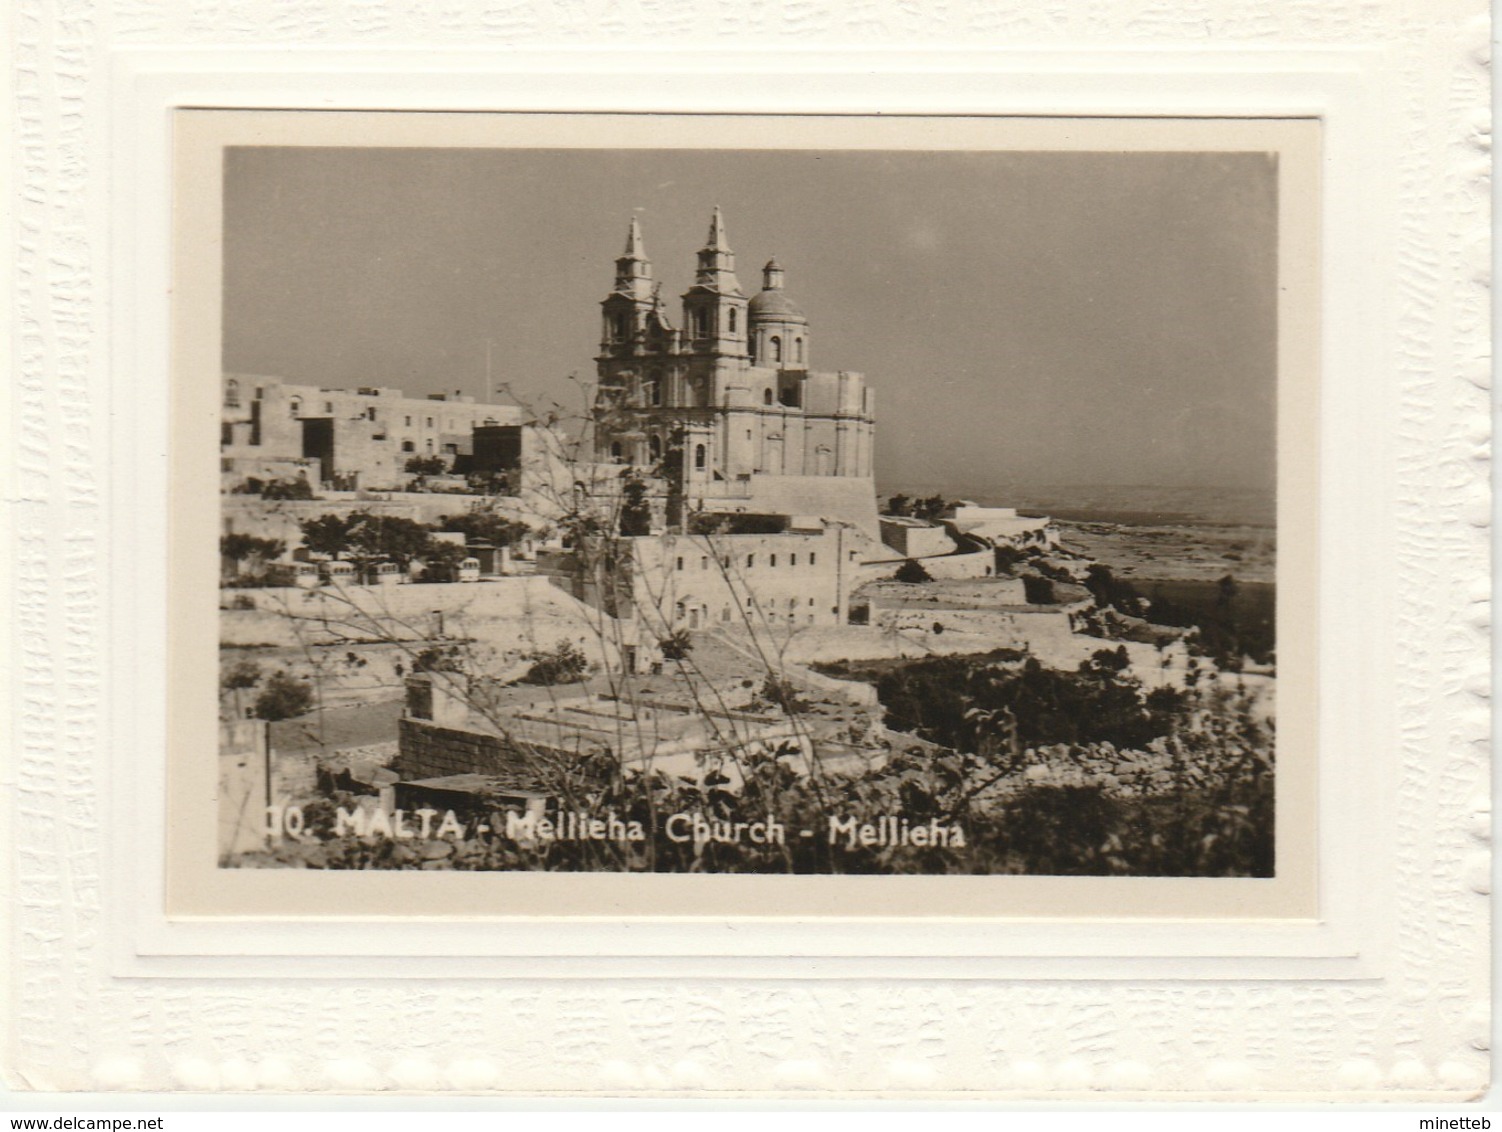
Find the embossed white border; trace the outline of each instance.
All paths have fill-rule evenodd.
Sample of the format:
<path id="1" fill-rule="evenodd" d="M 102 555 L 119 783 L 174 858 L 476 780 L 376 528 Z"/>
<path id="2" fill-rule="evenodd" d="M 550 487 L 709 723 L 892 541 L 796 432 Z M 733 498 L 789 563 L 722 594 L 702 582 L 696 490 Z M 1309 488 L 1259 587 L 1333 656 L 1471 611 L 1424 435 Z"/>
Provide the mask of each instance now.
<path id="1" fill-rule="evenodd" d="M 1485 799 L 1484 608 L 1486 424 L 1485 171 L 1472 88 L 1485 82 L 1484 25 L 1446 25 L 1431 5 L 1388 14 L 1331 4 L 1321 17 L 1236 16 L 1221 2 L 1195 5 L 1240 35 L 1301 28 L 1324 47 L 1187 49 L 1184 24 L 1144 8 L 1130 27 L 1091 5 L 1077 26 L 1174 50 L 1061 48 L 1070 15 L 1015 16 L 1056 49 L 1007 52 L 493 53 L 448 46 L 457 19 L 483 36 L 514 24 L 518 9 L 452 6 L 427 32 L 438 53 L 200 50 L 204 30 L 146 4 L 100 31 L 22 4 L 17 304 L 21 457 L 17 627 L 24 641 L 16 802 L 15 1022 L 8 1064 L 38 1087 L 270 1087 L 943 1091 L 1061 1095 L 1094 1089 L 1141 1095 L 1467 1096 L 1486 1081 Z M 138 831 L 160 823 L 160 659 L 165 432 L 164 301 L 144 310 L 131 297 L 167 282 L 137 255 L 142 237 L 165 236 L 164 195 L 145 207 L 170 105 L 226 105 L 230 105 L 932 111 L 1322 115 L 1326 121 L 1326 307 L 1325 392 L 1322 609 L 1343 662 L 1323 675 L 1333 744 L 1331 832 L 1350 835 L 1332 857 L 1327 922 L 1282 941 L 1203 925 L 1112 926 L 1110 947 L 1042 925 L 1003 958 L 938 954 L 931 934 L 883 950 L 796 927 L 748 946 L 579 927 L 528 941 L 501 962 L 455 925 L 370 929 L 352 925 L 235 926 L 238 960 L 216 958 L 218 925 L 152 923 L 153 879 Z M 277 18 L 234 10 L 209 23 L 237 40 L 277 44 Z M 405 1018 L 402 1048 L 377 1028 L 326 1030 L 324 1015 Z M 170 27 L 182 44 L 168 52 L 122 51 L 139 27 Z M 313 0 L 281 15 L 328 30 L 330 15 Z M 338 19 L 377 18 L 376 37 L 404 19 L 378 4 Z M 432 961 L 388 958 L 418 946 Z"/>
<path id="2" fill-rule="evenodd" d="M 1252 956 L 1288 960 L 1259 971 L 1362 977 L 1361 963 L 1383 945 L 1380 878 L 1361 874 L 1379 860 L 1379 841 L 1353 820 L 1355 812 L 1373 813 L 1374 798 L 1355 809 L 1349 803 L 1376 779 L 1360 773 L 1367 752 L 1382 742 L 1371 713 L 1335 709 L 1324 713 L 1321 918 L 1311 922 L 1242 919 L 1113 923 L 1057 917 L 1044 922 L 973 918 L 769 920 L 765 918 L 595 919 L 585 932 L 578 917 L 381 920 L 375 932 L 352 931 L 349 924 L 164 916 L 152 882 L 165 871 L 154 848 L 174 811 L 166 806 L 161 823 L 121 821 L 121 865 L 139 870 L 127 890 L 152 894 L 137 905 L 136 955 L 252 955 L 268 966 L 271 955 L 328 955 L 344 966 L 366 957 L 406 956 L 411 974 L 439 955 L 453 962 L 466 955 L 505 956 L 507 961 L 474 966 L 478 973 L 568 973 L 602 951 L 645 961 L 692 957 L 713 960 L 721 973 L 787 974 L 791 957 L 817 959 L 826 977 L 861 971 L 916 978 L 933 969 L 923 959 L 968 957 L 982 962 L 971 975 L 1033 973 L 1056 968 L 1087 977 L 1118 976 L 1121 956 L 1148 972 L 1211 973 L 1219 960 Z M 1069 60 L 1031 56 L 930 64 L 922 102 L 926 114 L 1067 114 L 1087 106 L 1109 105 L 1118 115 L 1211 117 L 1248 96 L 1246 76 L 1224 77 L 1215 56 L 1112 58 L 1075 55 Z M 131 54 L 122 61 L 141 100 L 120 115 L 137 128 L 115 147 L 136 173 L 119 181 L 118 295 L 135 331 L 139 373 L 172 366 L 164 305 L 171 239 L 157 225 L 181 191 L 162 129 L 179 107 L 242 106 L 243 84 L 234 57 L 210 58 L 211 76 L 180 63 Z M 519 74 L 494 56 L 471 54 L 444 70 L 416 71 L 421 104 L 483 110 L 538 97 L 539 76 L 550 87 L 542 104 L 556 112 L 597 105 L 725 112 L 745 109 L 744 95 L 705 100 L 699 90 L 716 80 L 731 88 L 754 88 L 762 61 L 721 57 L 712 70 L 682 73 L 672 85 L 661 80 L 663 58 L 644 60 L 652 70 L 604 74 L 601 57 L 540 61 L 540 69 Z M 328 54 L 252 69 L 263 105 L 327 106 L 330 96 L 349 106 L 390 109 L 411 106 L 411 94 L 391 91 L 393 72 L 351 77 L 349 58 Z M 1283 96 L 1258 115 L 1345 121 L 1360 114 L 1361 88 L 1353 58 L 1304 58 Z M 805 61 L 791 106 L 813 113 L 890 112 L 910 96 L 912 76 L 877 73 L 861 81 Z M 161 592 L 163 604 L 127 635 L 134 653 L 165 622 L 174 566 L 154 588 L 151 571 L 117 571 L 122 596 Z M 132 754 L 137 788 L 124 810 L 137 819 L 162 807 L 161 771 L 148 773 Z M 1368 231 L 1359 212 L 1348 212 L 1329 240 L 1354 261 L 1368 254 Z M 176 442 L 157 415 L 127 422 L 126 436 Z M 124 702 L 152 713 L 173 689 L 122 688 Z M 1314 375 L 1285 389 L 1284 414 L 1305 414 Z M 1329 682 L 1362 658 L 1334 647 L 1324 661 Z M 168 736 L 147 734 L 116 745 L 132 752 L 166 750 Z M 1339 366 L 1351 376 L 1367 371 L 1360 352 L 1345 350 Z M 957 82 L 967 69 L 991 87 L 981 99 Z M 121 475 L 140 466 L 140 453 L 122 450 Z M 618 976 L 634 974 L 637 965 L 608 961 L 603 969 Z M 1336 330 L 1351 324 L 1337 299 L 1330 307 Z M 423 887 L 456 879 L 422 876 Z M 345 876 L 341 888 L 371 879 Z M 1081 82 L 1081 65 L 1094 71 L 1090 82 Z M 1353 167 L 1354 185 L 1369 171 Z M 1109 968 L 1087 961 L 1111 956 Z M 256 137 L 252 123 L 239 136 Z"/>

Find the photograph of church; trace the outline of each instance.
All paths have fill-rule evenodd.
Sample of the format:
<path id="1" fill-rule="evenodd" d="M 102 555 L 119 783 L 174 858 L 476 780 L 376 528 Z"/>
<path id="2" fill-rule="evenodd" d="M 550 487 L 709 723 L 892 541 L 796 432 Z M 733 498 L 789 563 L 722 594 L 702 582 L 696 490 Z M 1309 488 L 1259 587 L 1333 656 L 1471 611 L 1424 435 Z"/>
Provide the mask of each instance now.
<path id="1" fill-rule="evenodd" d="M 598 369 L 601 424 L 596 434 L 598 459 L 615 464 L 656 465 L 674 440 L 683 444 L 682 491 L 693 506 L 729 504 L 739 509 L 790 512 L 820 508 L 837 512 L 831 515 L 874 533 L 874 395 L 860 372 L 815 370 L 812 363 L 813 336 L 807 317 L 786 290 L 785 272 L 774 257 L 761 269 L 761 289 L 749 297 L 740 284 L 721 209 L 715 208 L 691 285 L 682 295 L 681 318 L 670 314 L 645 247 L 640 222 L 633 217 L 611 294 L 602 302 L 603 330 Z"/>
<path id="2" fill-rule="evenodd" d="M 242 147 L 226 151 L 221 493 L 219 865 L 258 868 L 1274 876 L 1274 431 L 1277 163 L 1264 154 L 481 150 Z"/>

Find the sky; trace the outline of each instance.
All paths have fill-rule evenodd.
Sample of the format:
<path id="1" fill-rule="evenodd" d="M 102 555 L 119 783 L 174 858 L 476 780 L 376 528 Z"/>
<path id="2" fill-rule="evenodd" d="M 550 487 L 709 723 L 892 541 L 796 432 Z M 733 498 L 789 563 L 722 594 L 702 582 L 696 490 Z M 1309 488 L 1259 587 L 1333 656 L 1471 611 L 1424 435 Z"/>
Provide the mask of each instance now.
<path id="1" fill-rule="evenodd" d="M 1151 485 L 1269 490 L 1275 481 L 1276 163 L 1261 153 L 415 149 L 244 147 L 225 155 L 224 368 L 332 387 L 382 384 L 415 393 L 485 390 L 487 339 L 494 378 L 531 406 L 552 398 L 580 405 L 570 374 L 589 380 L 600 335 L 598 302 L 607 295 L 634 214 L 675 322 L 715 205 L 722 207 L 742 289 L 753 296 L 773 254 L 786 271 L 786 292 L 809 316 L 812 369 L 863 371 L 877 398 L 877 482 L 888 487 L 945 484 L 953 493 L 1000 484 Z"/>

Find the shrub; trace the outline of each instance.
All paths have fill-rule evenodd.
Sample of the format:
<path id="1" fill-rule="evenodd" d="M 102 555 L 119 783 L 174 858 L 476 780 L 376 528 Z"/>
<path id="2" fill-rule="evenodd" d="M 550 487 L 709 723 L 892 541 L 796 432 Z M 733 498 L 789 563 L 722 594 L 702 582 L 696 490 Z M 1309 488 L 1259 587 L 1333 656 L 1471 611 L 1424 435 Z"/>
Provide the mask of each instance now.
<path id="1" fill-rule="evenodd" d="M 1055 603 L 1055 594 L 1053 582 L 1049 579 L 1032 575 L 1023 576 L 1025 599 L 1026 603 L 1039 605 Z"/>
<path id="2" fill-rule="evenodd" d="M 260 494 L 264 500 L 281 500 L 296 501 L 313 500 L 315 496 L 309 483 L 304 478 L 294 480 L 273 480 L 263 485 Z"/>
<path id="3" fill-rule="evenodd" d="M 306 714 L 314 706 L 314 695 L 308 684 L 291 677 L 285 670 L 278 670 L 269 677 L 254 706 L 254 714 L 257 718 L 274 722 Z"/>
<path id="4" fill-rule="evenodd" d="M 1010 574 L 1018 563 L 1026 559 L 1026 555 L 1013 545 L 1002 545 L 995 548 L 995 567 L 998 574 L 1006 573 Z"/>
<path id="5" fill-rule="evenodd" d="M 673 661 L 681 661 L 686 659 L 692 650 L 693 642 L 689 633 L 685 630 L 678 630 L 659 642 L 659 648 L 664 658 Z"/>
<path id="6" fill-rule="evenodd" d="M 809 706 L 808 702 L 798 695 L 797 687 L 790 681 L 769 673 L 766 677 L 758 694 L 758 698 L 764 702 L 776 706 L 789 715 L 800 714 L 806 711 Z"/>
<path id="7" fill-rule="evenodd" d="M 447 646 L 430 646 L 418 652 L 413 660 L 413 671 L 417 673 L 452 672 L 460 672 L 462 668 L 460 661 L 460 648 L 456 644 Z"/>
<path id="8" fill-rule="evenodd" d="M 525 683 L 548 686 L 577 683 L 585 679 L 588 669 L 588 661 L 582 650 L 572 642 L 564 641 L 551 651 L 534 655 L 534 661 L 527 673 L 521 679 Z"/>
<path id="9" fill-rule="evenodd" d="M 917 584 L 932 581 L 931 576 L 921 563 L 913 559 L 906 559 L 893 575 L 895 581 L 911 584 Z"/>
<path id="10" fill-rule="evenodd" d="M 232 666 L 221 676 L 221 689 L 233 692 L 248 689 L 255 686 L 260 680 L 262 674 L 260 666 L 254 662 L 241 660 Z"/>

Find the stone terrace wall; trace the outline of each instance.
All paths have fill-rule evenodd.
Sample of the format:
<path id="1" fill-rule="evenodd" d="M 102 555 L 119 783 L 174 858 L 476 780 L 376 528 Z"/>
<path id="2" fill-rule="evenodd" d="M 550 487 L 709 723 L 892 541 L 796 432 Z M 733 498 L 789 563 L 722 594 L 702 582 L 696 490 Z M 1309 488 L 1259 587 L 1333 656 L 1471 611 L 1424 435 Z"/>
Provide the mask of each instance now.
<path id="1" fill-rule="evenodd" d="M 399 753 L 391 768 L 405 780 L 409 780 L 460 774 L 483 774 L 510 780 L 517 786 L 531 788 L 536 784 L 533 768 L 527 758 L 497 736 L 474 731 L 445 728 L 428 722 L 404 717 L 400 721 Z"/>
<path id="2" fill-rule="evenodd" d="M 220 643 L 225 646 L 305 646 L 376 640 L 426 641 L 440 637 L 470 637 L 525 653 L 549 650 L 566 640 L 578 645 L 593 662 L 599 663 L 614 634 L 613 627 L 601 635 L 597 628 L 604 617 L 540 577 L 493 579 L 475 584 L 451 584 L 342 587 L 337 594 L 291 588 L 271 588 L 224 591 L 223 599 L 253 602 L 257 608 L 246 610 L 226 609 L 219 613 Z"/>

